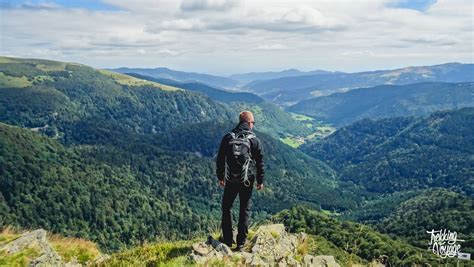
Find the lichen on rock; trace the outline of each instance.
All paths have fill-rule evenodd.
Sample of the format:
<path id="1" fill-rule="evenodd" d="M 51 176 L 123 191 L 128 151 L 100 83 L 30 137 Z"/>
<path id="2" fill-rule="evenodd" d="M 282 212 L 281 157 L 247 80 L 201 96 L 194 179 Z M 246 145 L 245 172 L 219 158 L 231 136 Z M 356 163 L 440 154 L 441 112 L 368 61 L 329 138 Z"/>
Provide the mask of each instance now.
<path id="1" fill-rule="evenodd" d="M 193 250 L 189 256 L 190 261 L 200 265 L 210 265 L 224 261 L 229 264 L 252 266 L 316 266 L 339 267 L 339 264 L 335 261 L 333 256 L 324 256 L 298 255 L 298 246 L 308 237 L 303 233 L 297 235 L 286 232 L 283 224 L 273 224 L 259 227 L 252 238 L 245 247 L 245 251 L 233 251 L 226 245 L 210 237 L 205 241 L 193 244 Z M 300 257 L 300 261 L 296 260 Z"/>

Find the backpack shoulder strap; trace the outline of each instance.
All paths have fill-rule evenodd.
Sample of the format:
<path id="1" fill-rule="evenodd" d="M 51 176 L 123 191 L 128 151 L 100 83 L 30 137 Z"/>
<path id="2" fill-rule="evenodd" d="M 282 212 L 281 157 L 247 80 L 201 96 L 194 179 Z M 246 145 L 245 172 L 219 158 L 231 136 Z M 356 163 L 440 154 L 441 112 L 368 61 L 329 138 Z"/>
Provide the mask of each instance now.
<path id="1" fill-rule="evenodd" d="M 251 132 L 253 131 L 247 130 L 243 130 L 239 132 L 235 135 L 237 136 L 241 136 L 240 135 L 244 134 L 245 138 L 248 139 L 254 138 L 256 137 L 255 133 Z"/>

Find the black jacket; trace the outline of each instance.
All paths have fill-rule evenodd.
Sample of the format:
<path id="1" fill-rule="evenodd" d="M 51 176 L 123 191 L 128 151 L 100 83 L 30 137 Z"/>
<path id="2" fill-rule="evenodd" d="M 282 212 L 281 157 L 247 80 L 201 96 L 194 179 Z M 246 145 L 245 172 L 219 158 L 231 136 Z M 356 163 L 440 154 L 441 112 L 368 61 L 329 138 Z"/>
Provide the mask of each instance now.
<path id="1" fill-rule="evenodd" d="M 257 184 L 262 184 L 265 172 L 264 168 L 263 149 L 262 142 L 257 138 L 250 138 L 251 148 L 251 152 L 252 158 L 255 162 L 256 172 L 256 178 Z M 230 140 L 231 136 L 228 132 L 222 139 L 219 148 L 216 161 L 216 175 L 219 180 L 225 180 L 225 165 L 226 155 L 229 151 L 225 150 L 229 148 L 228 143 Z M 248 122 L 241 122 L 231 131 L 235 133 L 245 130 L 250 131 L 250 128 Z"/>

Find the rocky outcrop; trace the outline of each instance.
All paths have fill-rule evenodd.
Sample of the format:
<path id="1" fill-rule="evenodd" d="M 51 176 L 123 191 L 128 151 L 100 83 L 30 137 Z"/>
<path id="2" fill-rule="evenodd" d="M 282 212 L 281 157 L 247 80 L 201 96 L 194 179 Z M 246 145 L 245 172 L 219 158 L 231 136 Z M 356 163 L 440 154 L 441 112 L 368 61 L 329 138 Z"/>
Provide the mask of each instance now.
<path id="1" fill-rule="evenodd" d="M 40 256 L 32 261 L 30 264 L 33 266 L 56 266 L 61 265 L 62 261 L 60 256 L 55 252 L 53 248 L 48 241 L 46 237 L 46 231 L 42 229 L 39 229 L 34 231 L 25 233 L 22 236 L 11 242 L 1 249 L 7 252 L 7 254 L 14 254 L 23 250 L 27 248 L 33 247 L 37 247 L 39 250 Z"/>
<path id="2" fill-rule="evenodd" d="M 307 236 L 303 233 L 296 235 L 287 233 L 283 224 L 275 224 L 271 225 L 260 226 L 253 237 L 248 242 L 245 246 L 244 251 L 237 252 L 232 250 L 226 245 L 210 237 L 205 241 L 193 244 L 193 250 L 189 257 L 190 261 L 202 265 L 217 263 L 224 261 L 236 265 L 259 266 L 316 266 L 339 267 L 339 264 L 335 261 L 333 256 L 321 256 L 303 255 L 299 254 L 298 248 L 306 242 Z"/>
<path id="3" fill-rule="evenodd" d="M 83 266 L 74 258 L 69 262 L 64 262 L 60 255 L 57 253 L 47 239 L 47 233 L 44 229 L 39 229 L 30 232 L 26 232 L 17 238 L 12 241 L 0 246 L 0 252 L 3 251 L 8 255 L 13 255 L 21 252 L 29 248 L 35 249 L 38 253 L 38 257 L 29 262 L 29 266 L 44 266 L 67 267 L 78 267 Z M 101 255 L 90 264 L 99 264 L 106 259 L 107 259 L 107 255 Z"/>

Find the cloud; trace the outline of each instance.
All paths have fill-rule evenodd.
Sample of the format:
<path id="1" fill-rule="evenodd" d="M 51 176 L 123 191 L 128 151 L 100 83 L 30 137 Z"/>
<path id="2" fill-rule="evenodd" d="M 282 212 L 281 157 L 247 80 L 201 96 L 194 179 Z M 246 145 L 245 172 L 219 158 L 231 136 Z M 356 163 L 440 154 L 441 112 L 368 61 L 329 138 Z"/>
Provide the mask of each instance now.
<path id="1" fill-rule="evenodd" d="M 65 6 L 52 1 L 21 2 L 16 5 L 0 5 L 0 31 L 2 35 L 0 46 L 2 54 L 30 57 L 47 57 L 60 60 L 75 61 L 100 67 L 133 66 L 166 66 L 179 69 L 209 72 L 232 72 L 285 69 L 292 67 L 303 69 L 321 69 L 351 71 L 458 61 L 467 62 L 472 61 L 473 35 L 471 0 L 440 0 L 422 10 L 393 6 L 394 0 L 361 0 L 357 1 L 335 0 L 241 0 L 237 1 L 225 0 L 103 0 L 104 5 L 116 8 L 95 10 L 76 2 Z"/>
<path id="2" fill-rule="evenodd" d="M 284 45 L 280 44 L 263 44 L 265 45 L 260 45 L 255 49 L 260 50 L 278 50 L 287 49 L 288 47 Z"/>
<path id="3" fill-rule="evenodd" d="M 234 7 L 238 4 L 238 0 L 186 0 L 181 3 L 181 4 L 180 8 L 184 11 L 193 11 L 212 10 L 221 11 L 229 9 Z"/>

